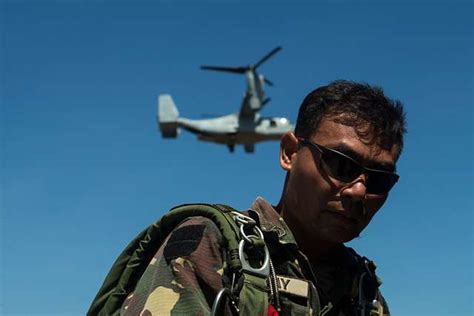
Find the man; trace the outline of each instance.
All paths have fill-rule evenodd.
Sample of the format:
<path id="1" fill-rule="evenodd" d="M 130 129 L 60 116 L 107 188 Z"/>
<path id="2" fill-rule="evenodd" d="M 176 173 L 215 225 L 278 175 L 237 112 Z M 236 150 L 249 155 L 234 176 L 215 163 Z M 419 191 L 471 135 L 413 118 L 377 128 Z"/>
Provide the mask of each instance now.
<path id="1" fill-rule="evenodd" d="M 357 237 L 384 203 L 390 190 L 397 181 L 396 164 L 402 150 L 405 127 L 405 116 L 401 102 L 387 99 L 380 88 L 347 81 L 337 81 L 313 91 L 304 100 L 300 108 L 295 131 L 286 134 L 281 138 L 280 165 L 287 173 L 282 195 L 278 204 L 274 208 L 262 198 L 257 198 L 248 214 L 256 220 L 264 234 L 266 244 L 270 252 L 273 279 L 268 281 L 270 290 L 268 312 L 281 315 L 389 315 L 388 308 L 378 289 L 380 284 L 375 275 L 375 267 L 372 262 L 360 256 L 342 244 Z M 224 287 L 226 260 L 223 250 L 225 243 L 219 230 L 211 220 L 201 217 L 193 217 L 177 226 L 158 251 L 133 292 L 122 305 L 121 313 L 125 315 L 201 315 L 208 314 L 217 294 Z M 233 306 L 226 306 L 228 314 Z"/>

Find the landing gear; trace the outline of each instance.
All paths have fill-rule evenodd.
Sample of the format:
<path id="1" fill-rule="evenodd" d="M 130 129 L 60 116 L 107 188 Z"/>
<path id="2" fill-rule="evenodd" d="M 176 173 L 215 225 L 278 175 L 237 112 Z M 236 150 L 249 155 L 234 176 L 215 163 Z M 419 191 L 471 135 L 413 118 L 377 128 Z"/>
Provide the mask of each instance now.
<path id="1" fill-rule="evenodd" d="M 227 144 L 229 150 L 232 154 L 235 150 L 235 144 Z"/>
<path id="2" fill-rule="evenodd" d="M 244 144 L 244 149 L 246 153 L 253 153 L 255 151 L 255 147 L 254 144 L 246 144 L 245 146 Z"/>

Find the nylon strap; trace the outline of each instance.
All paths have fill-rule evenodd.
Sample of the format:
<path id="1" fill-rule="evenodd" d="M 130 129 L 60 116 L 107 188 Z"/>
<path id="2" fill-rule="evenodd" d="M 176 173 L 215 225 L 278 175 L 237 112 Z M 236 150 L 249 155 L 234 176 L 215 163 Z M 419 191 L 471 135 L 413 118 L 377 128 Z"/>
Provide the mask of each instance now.
<path id="1" fill-rule="evenodd" d="M 243 277 L 243 286 L 240 292 L 239 305 L 240 315 L 267 315 L 268 306 L 269 302 L 267 284 L 266 279 L 261 277 L 246 273 L 244 273 L 242 277 Z"/>

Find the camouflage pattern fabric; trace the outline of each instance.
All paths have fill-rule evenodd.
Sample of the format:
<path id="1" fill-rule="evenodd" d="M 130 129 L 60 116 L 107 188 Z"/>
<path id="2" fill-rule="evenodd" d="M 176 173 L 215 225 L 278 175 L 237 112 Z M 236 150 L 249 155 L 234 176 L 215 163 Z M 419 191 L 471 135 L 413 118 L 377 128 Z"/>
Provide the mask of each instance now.
<path id="1" fill-rule="evenodd" d="M 166 239 L 149 264 L 133 293 L 128 296 L 121 308 L 121 315 L 138 315 L 142 316 L 163 315 L 208 315 L 216 295 L 223 286 L 225 263 L 224 241 L 220 232 L 212 220 L 201 217 L 192 217 L 178 225 Z M 319 315 L 323 310 L 326 316 L 335 315 L 355 315 L 358 290 L 358 280 L 357 276 L 360 271 L 360 257 L 352 249 L 342 246 L 334 262 L 310 263 L 298 249 L 292 233 L 279 215 L 268 202 L 261 198 L 257 198 L 248 214 L 258 220 L 271 256 L 276 276 L 273 281 L 278 291 L 272 295 L 271 304 L 280 310 L 278 315 Z M 384 315 L 389 315 L 388 308 L 376 285 L 374 289 L 382 306 Z M 226 314 L 231 315 L 230 310 L 227 306 Z"/>
<path id="2" fill-rule="evenodd" d="M 163 244 L 153 258 L 139 282 L 134 292 L 128 296 L 123 305 L 121 311 L 122 315 L 158 316 L 167 315 L 206 315 L 210 313 L 210 308 L 217 293 L 223 286 L 222 280 L 223 268 L 223 242 L 221 233 L 215 224 L 209 219 L 201 217 L 193 217 L 176 227 Z"/>

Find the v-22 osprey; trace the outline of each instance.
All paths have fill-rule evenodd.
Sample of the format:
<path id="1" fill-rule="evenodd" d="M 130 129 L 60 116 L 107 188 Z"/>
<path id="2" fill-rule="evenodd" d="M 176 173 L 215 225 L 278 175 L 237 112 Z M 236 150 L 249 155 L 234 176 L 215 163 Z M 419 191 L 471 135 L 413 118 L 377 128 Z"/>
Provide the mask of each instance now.
<path id="1" fill-rule="evenodd" d="M 177 138 L 181 128 L 197 135 L 198 140 L 228 145 L 230 152 L 234 152 L 236 145 L 242 144 L 246 153 L 253 153 L 257 142 L 273 140 L 279 140 L 284 133 L 293 130 L 293 126 L 287 118 L 281 117 L 262 117 L 258 112 L 271 100 L 265 96 L 263 88 L 265 84 L 273 86 L 272 82 L 257 72 L 257 68 L 282 49 L 277 46 L 253 65 L 237 67 L 205 66 L 201 66 L 201 69 L 242 74 L 246 75 L 247 88 L 240 108 L 240 112 L 210 119 L 202 119 L 196 120 L 180 117 L 178 110 L 171 96 L 167 94 L 158 95 L 158 109 L 157 122 L 163 138 Z"/>

